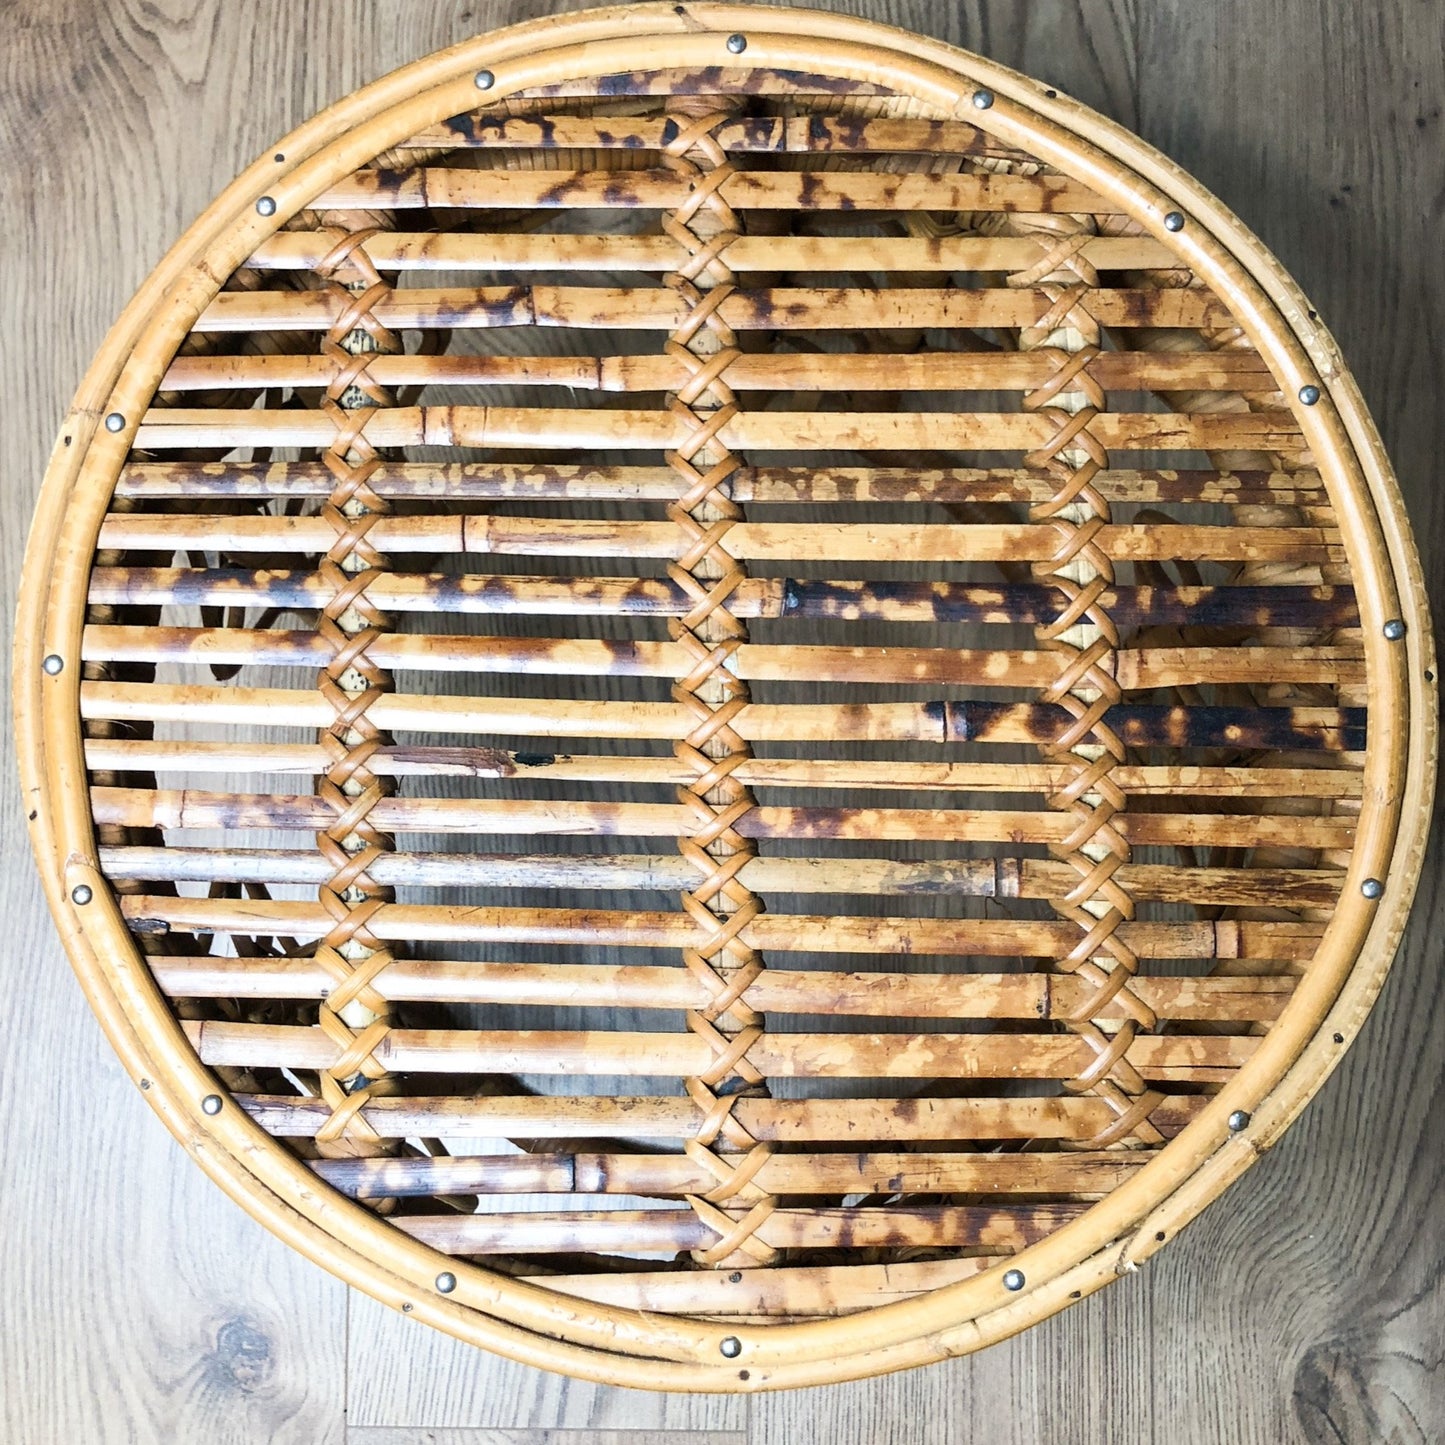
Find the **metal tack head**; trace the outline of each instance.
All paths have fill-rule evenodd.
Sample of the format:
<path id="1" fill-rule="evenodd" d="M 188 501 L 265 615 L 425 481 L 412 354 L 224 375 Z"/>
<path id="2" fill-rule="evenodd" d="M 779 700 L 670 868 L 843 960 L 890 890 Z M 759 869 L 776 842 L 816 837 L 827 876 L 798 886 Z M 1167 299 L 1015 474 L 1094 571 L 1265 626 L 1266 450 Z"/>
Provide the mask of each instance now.
<path id="1" fill-rule="evenodd" d="M 993 106 L 995 98 L 993 93 L 986 89 L 979 89 L 972 95 L 972 102 L 975 108 L 985 110 Z"/>
<path id="2" fill-rule="evenodd" d="M 1005 1289 L 1014 1292 L 1020 1291 L 1024 1288 L 1026 1281 L 1024 1273 L 1017 1269 L 1009 1269 L 1003 1276 L 1002 1282 Z"/>
<path id="3" fill-rule="evenodd" d="M 125 426 L 125 416 L 117 411 L 106 415 L 105 422 L 106 429 L 114 434 L 123 430 Z"/>
<path id="4" fill-rule="evenodd" d="M 47 675 L 54 676 L 63 672 L 64 664 L 63 658 L 57 654 L 49 654 L 43 659 L 42 668 Z"/>
<path id="5" fill-rule="evenodd" d="M 1319 387 L 1313 384 L 1306 384 L 1300 388 L 1298 393 L 1299 399 L 1305 406 L 1313 406 L 1319 401 L 1321 394 Z"/>
<path id="6" fill-rule="evenodd" d="M 477 72 L 474 78 L 474 85 L 480 90 L 488 90 L 495 85 L 495 74 L 489 70 L 484 69 Z"/>
<path id="7" fill-rule="evenodd" d="M 1236 1110 L 1229 1115 L 1228 1126 L 1231 1131 L 1236 1133 L 1241 1132 L 1248 1127 L 1251 1121 L 1251 1115 L 1245 1110 Z"/>
<path id="8" fill-rule="evenodd" d="M 457 1277 L 448 1270 L 436 1275 L 435 1286 L 439 1293 L 448 1294 L 454 1291 L 457 1286 Z"/>
<path id="9" fill-rule="evenodd" d="M 739 33 L 734 33 L 729 36 L 726 43 L 728 50 L 734 54 L 741 54 L 746 50 L 748 42 L 745 36 Z"/>
<path id="10" fill-rule="evenodd" d="M 1386 640 L 1393 642 L 1403 640 L 1406 634 L 1406 626 L 1403 620 L 1398 618 L 1393 618 L 1386 621 L 1382 627 L 1382 633 Z"/>
<path id="11" fill-rule="evenodd" d="M 1180 211 L 1169 211 L 1164 218 L 1164 224 L 1166 229 L 1171 232 L 1177 232 L 1182 231 L 1185 225 L 1185 218 Z"/>
<path id="12" fill-rule="evenodd" d="M 277 204 L 274 198 L 268 195 L 261 197 L 257 200 L 255 208 L 260 215 L 267 217 L 274 215 L 277 208 Z"/>
<path id="13" fill-rule="evenodd" d="M 1361 892 L 1366 899 L 1377 900 L 1382 896 L 1384 889 L 1382 881 L 1374 877 L 1365 879 L 1361 886 Z"/>
<path id="14" fill-rule="evenodd" d="M 87 884 L 79 884 L 71 891 L 71 899 L 76 905 L 83 906 L 92 901 L 93 895 L 92 889 Z"/>
<path id="15" fill-rule="evenodd" d="M 729 1336 L 722 1339 L 719 1346 L 720 1351 L 723 1356 L 730 1359 L 736 1358 L 741 1354 L 742 1348 L 741 1342 L 737 1337 Z"/>
<path id="16" fill-rule="evenodd" d="M 211 1094 L 204 1097 L 201 1102 L 201 1107 L 204 1113 L 209 1116 L 217 1116 L 223 1108 L 223 1101 L 220 1095 Z"/>

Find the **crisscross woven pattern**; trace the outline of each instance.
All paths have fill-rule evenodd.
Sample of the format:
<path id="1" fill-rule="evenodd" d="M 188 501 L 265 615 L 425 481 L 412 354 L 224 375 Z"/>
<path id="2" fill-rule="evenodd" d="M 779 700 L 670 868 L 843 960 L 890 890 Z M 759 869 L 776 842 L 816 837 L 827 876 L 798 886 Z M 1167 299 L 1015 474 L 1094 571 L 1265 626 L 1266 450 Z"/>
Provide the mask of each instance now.
<path id="1" fill-rule="evenodd" d="M 959 74 L 957 93 L 828 51 L 803 68 L 797 33 L 733 35 L 644 7 L 664 36 L 646 69 L 620 68 L 604 34 L 582 74 L 452 67 L 428 90 L 450 106 L 404 128 L 380 111 L 364 164 L 306 151 L 231 228 L 248 238 L 166 351 L 141 407 L 120 412 L 85 587 L 76 710 L 93 874 L 216 1097 L 206 1108 L 303 1181 L 356 1254 L 387 1260 L 404 1303 L 456 1293 L 441 1324 L 476 1318 L 629 1356 L 728 1369 L 792 1324 L 859 1317 L 856 1373 L 972 1345 L 920 1304 L 917 1330 L 870 1337 L 870 1310 L 976 1284 L 956 1326 L 1042 1286 L 1031 1261 L 1062 1230 L 1078 1249 L 1049 1263 L 1049 1310 L 1146 1252 L 1128 1243 L 1169 1188 L 1156 1161 L 1227 1150 L 1337 997 L 1384 888 L 1402 743 L 1393 660 L 1418 622 L 1363 539 L 1365 487 L 1318 375 L 1209 247 L 1194 209 L 1169 210 L 1135 173 L 1062 164 L 1064 125 Z M 546 1325 L 536 1295 L 504 1293 L 518 1279 L 565 1302 Z M 1138 1207 L 1106 1227 L 1112 1197 L 1137 1186 Z"/>

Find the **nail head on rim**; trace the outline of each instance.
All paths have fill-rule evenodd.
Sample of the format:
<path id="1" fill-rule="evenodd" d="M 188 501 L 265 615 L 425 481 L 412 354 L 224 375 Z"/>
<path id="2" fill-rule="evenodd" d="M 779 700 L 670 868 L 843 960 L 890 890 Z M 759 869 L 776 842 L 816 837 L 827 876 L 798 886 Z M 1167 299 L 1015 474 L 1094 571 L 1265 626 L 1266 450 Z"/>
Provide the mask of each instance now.
<path id="1" fill-rule="evenodd" d="M 111 412 L 105 419 L 105 425 L 107 430 L 113 433 L 117 433 L 123 430 L 125 426 L 125 416 L 118 412 Z"/>
<path id="2" fill-rule="evenodd" d="M 1166 229 L 1171 232 L 1181 232 L 1185 225 L 1185 218 L 1182 213 L 1176 210 L 1168 212 L 1164 218 L 1164 224 Z"/>
<path id="3" fill-rule="evenodd" d="M 1237 1133 L 1242 1131 L 1248 1127 L 1251 1121 L 1251 1115 L 1245 1110 L 1236 1110 L 1229 1115 L 1228 1126 L 1231 1131 Z"/>
<path id="4" fill-rule="evenodd" d="M 457 1278 L 451 1271 L 444 1271 L 436 1276 L 435 1286 L 439 1293 L 448 1294 L 454 1291 L 457 1286 Z"/>
<path id="5" fill-rule="evenodd" d="M 495 76 L 492 71 L 484 69 L 478 71 L 474 78 L 474 85 L 480 90 L 487 90 L 493 87 L 495 83 Z"/>
<path id="6" fill-rule="evenodd" d="M 1305 406 L 1313 406 L 1319 401 L 1321 394 L 1319 387 L 1313 384 L 1306 384 L 1300 388 L 1298 393 L 1299 399 Z"/>
<path id="7" fill-rule="evenodd" d="M 277 208 L 277 204 L 274 198 L 268 195 L 264 195 L 258 199 L 255 205 L 256 211 L 265 218 L 274 215 Z"/>
<path id="8" fill-rule="evenodd" d="M 92 901 L 94 891 L 87 885 L 82 883 L 77 885 L 72 889 L 71 898 L 75 904 L 83 906 Z"/>
<path id="9" fill-rule="evenodd" d="M 47 675 L 54 676 L 59 674 L 63 671 L 64 665 L 63 659 L 60 655 L 51 653 L 43 659 L 42 668 Z"/>
<path id="10" fill-rule="evenodd" d="M 992 92 L 986 89 L 979 89 L 974 92 L 972 99 L 973 106 L 978 109 L 985 110 L 993 106 L 995 98 Z"/>
<path id="11" fill-rule="evenodd" d="M 722 1339 L 719 1346 L 720 1351 L 723 1356 L 730 1359 L 736 1358 L 741 1354 L 742 1346 L 740 1339 L 734 1336 L 729 1336 Z"/>
<path id="12" fill-rule="evenodd" d="M 201 1107 L 204 1113 L 209 1116 L 217 1116 L 223 1108 L 223 1100 L 219 1095 L 211 1094 L 204 1097 L 201 1102 Z"/>
<path id="13" fill-rule="evenodd" d="M 734 54 L 741 54 L 746 50 L 748 42 L 745 36 L 740 33 L 734 33 L 729 36 L 726 43 L 728 50 Z"/>
<path id="14" fill-rule="evenodd" d="M 1384 623 L 1382 629 L 1383 636 L 1390 641 L 1400 641 L 1406 636 L 1406 626 L 1403 620 L 1398 618 L 1391 618 Z"/>
<path id="15" fill-rule="evenodd" d="M 1384 886 L 1381 880 L 1372 877 L 1364 880 L 1361 886 L 1361 892 L 1365 898 L 1373 901 L 1379 899 L 1383 894 Z"/>
<path id="16" fill-rule="evenodd" d="M 1013 1292 L 1017 1292 L 1023 1289 L 1026 1282 L 1025 1273 L 1015 1268 L 1005 1272 L 1002 1282 L 1005 1289 Z"/>

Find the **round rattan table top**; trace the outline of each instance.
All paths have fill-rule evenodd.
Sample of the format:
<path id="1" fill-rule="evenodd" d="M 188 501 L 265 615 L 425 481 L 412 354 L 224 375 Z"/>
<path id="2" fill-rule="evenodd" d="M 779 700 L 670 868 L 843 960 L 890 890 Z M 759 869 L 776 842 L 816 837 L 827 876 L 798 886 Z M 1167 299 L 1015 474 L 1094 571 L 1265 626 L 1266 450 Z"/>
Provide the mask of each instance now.
<path id="1" fill-rule="evenodd" d="M 1270 1145 L 1336 1064 L 1387 971 L 1417 879 L 1434 778 L 1435 661 L 1418 565 L 1390 467 L 1331 337 L 1279 266 L 1220 203 L 1141 141 L 1050 88 L 932 40 L 817 10 L 648 3 L 530 22 L 446 50 L 347 97 L 268 151 L 190 228 L 121 316 L 83 383 L 47 470 L 22 582 L 16 656 L 17 736 L 35 851 L 70 958 L 120 1058 L 198 1164 L 278 1236 L 382 1302 L 513 1359 L 615 1384 L 746 1391 L 854 1378 L 972 1351 L 1058 1311 L 1147 1259 Z"/>

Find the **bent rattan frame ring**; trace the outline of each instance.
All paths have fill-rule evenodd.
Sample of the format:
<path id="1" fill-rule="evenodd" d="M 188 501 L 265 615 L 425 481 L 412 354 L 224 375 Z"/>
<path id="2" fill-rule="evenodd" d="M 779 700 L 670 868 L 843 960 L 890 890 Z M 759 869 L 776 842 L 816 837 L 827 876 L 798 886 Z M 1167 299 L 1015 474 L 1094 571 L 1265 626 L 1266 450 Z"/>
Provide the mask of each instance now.
<path id="1" fill-rule="evenodd" d="M 827 13 L 704 4 L 646 4 L 535 21 L 456 46 L 367 87 L 304 125 L 240 176 L 170 252 L 123 314 L 85 378 L 49 466 L 26 561 L 16 645 L 17 731 L 27 811 L 51 907 L 86 993 L 124 1063 L 173 1132 L 214 1180 L 281 1238 L 385 1304 L 516 1360 L 612 1384 L 687 1390 L 776 1388 L 848 1379 L 937 1360 L 1004 1338 L 1139 1265 L 1267 1149 L 1327 1076 L 1366 1014 L 1390 964 L 1418 876 L 1432 797 L 1436 714 L 1431 633 L 1419 568 L 1394 480 L 1353 382 L 1302 295 L 1236 219 L 1179 169 L 1118 127 L 1008 69 L 920 37 Z M 871 88 L 909 99 L 917 116 L 980 127 L 990 140 L 1086 187 L 1208 287 L 1268 368 L 1328 494 L 1356 597 L 1370 727 L 1349 861 L 1314 955 L 1273 1024 L 1172 1138 L 1091 1206 L 970 1275 L 860 1313 L 773 1322 L 629 1308 L 576 1297 L 445 1254 L 325 1185 L 254 1120 L 197 1054 L 198 1032 L 173 1012 L 102 862 L 81 716 L 88 592 L 111 513 L 117 482 L 131 452 L 162 444 L 161 380 L 220 286 L 321 194 L 427 129 L 525 93 L 565 94 L 569 82 L 658 72 L 715 78 L 728 70 L 813 77 L 817 91 Z M 722 297 L 698 284 L 668 354 L 692 374 L 668 399 L 703 429 L 683 457 L 700 479 L 732 410 L 701 407 L 728 365 L 690 341 L 714 326 Z M 381 682 L 367 673 L 365 630 L 345 609 L 366 606 L 365 585 L 338 563 L 328 615 L 339 651 L 331 672 L 339 709 Z M 1064 498 L 1032 518 L 1060 517 L 1063 558 L 1041 563 L 1067 593 L 1066 565 L 1097 558 L 1098 528 L 1066 513 L 1098 468 L 1084 457 Z M 348 465 L 348 497 L 368 485 L 367 447 L 393 444 L 332 402 L 326 445 Z M 1101 721 L 1092 701 L 1116 686 L 1097 649 L 1046 699 L 1072 708 L 1082 736 Z M 1058 406 L 1061 391 L 1090 385 L 1078 360 L 1035 400 L 1063 419 L 1052 455 L 1088 453 L 1090 418 Z M 697 567 L 733 518 L 686 508 L 668 514 L 693 536 L 683 561 L 703 594 L 718 578 Z M 1037 327 L 1055 327 L 1075 300 L 1057 276 L 1069 261 L 1058 250 L 1010 284 L 1056 290 Z M 381 345 L 334 351 L 335 386 L 372 387 L 365 355 L 388 350 Z M 331 896 L 374 958 L 385 952 L 369 925 L 387 903 L 370 900 L 358 920 L 343 884 Z M 313 264 L 321 277 L 360 265 L 369 231 L 362 227 Z M 742 705 L 704 701 L 694 754 L 709 768 L 703 742 L 731 726 Z M 384 964 L 354 971 L 342 959 L 337 977 L 376 1014 Z M 1083 1086 L 1110 1076 L 1136 1035 L 1131 1027 L 1105 1037 Z M 360 282 L 332 334 L 380 327 Z M 365 560 L 374 516 L 336 512 L 347 547 Z M 332 841 L 347 880 L 362 866 L 343 842 L 365 822 L 360 804 Z M 724 1078 L 757 1037 L 746 1027 L 722 1037 Z M 686 223 L 719 187 L 703 177 L 672 219 Z M 458 440 L 441 408 L 410 442 Z M 719 259 L 702 232 L 692 232 L 694 281 Z M 748 809 L 744 801 L 721 822 L 705 810 L 703 850 Z M 1075 624 L 1102 587 L 1074 577 Z M 343 1024 L 344 1050 L 363 1068 L 369 1048 Z M 710 142 L 707 127 L 676 139 L 681 155 Z M 740 1214 L 703 1202 L 724 1235 Z M 1108 791 L 1107 764 L 1088 772 L 1086 788 Z M 712 636 L 697 645 L 731 654 L 739 639 Z M 374 742 L 347 766 L 366 774 Z M 337 1114 L 346 1114 L 346 1089 L 332 1080 Z M 1140 1122 L 1124 1099 L 1120 1134 Z M 346 667 L 360 668 L 362 685 L 339 681 Z M 754 972 L 732 989 L 744 1001 Z"/>

